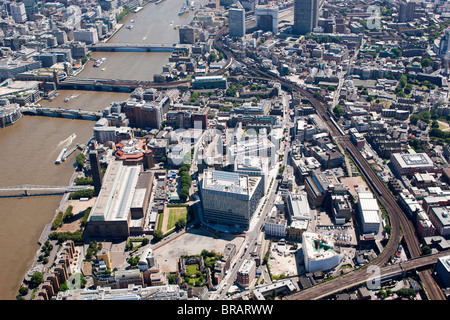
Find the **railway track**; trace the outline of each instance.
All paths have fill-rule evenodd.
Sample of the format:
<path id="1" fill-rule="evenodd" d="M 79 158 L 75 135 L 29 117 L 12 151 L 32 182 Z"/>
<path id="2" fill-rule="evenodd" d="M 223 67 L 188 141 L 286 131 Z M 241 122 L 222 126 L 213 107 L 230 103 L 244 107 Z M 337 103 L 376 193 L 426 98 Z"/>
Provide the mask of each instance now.
<path id="1" fill-rule="evenodd" d="M 416 235 L 414 226 L 397 203 L 396 199 L 373 170 L 371 166 L 357 149 L 352 142 L 346 139 L 339 139 L 339 143 L 347 150 L 374 191 L 378 199 L 388 213 L 391 230 L 390 238 L 388 243 L 375 262 L 374 265 L 381 267 L 394 255 L 403 236 L 411 258 L 418 258 L 421 254 L 420 245 Z M 298 91 L 307 98 L 316 109 L 316 110 L 327 123 L 332 133 L 333 137 L 342 137 L 342 131 L 336 122 L 331 120 L 334 118 L 324 105 L 312 96 L 312 94 L 302 88 L 296 86 Z M 444 294 L 433 278 L 430 269 L 418 272 L 426 293 L 430 300 L 445 300 Z"/>
<path id="2" fill-rule="evenodd" d="M 392 194 L 386 187 L 367 161 L 352 143 L 347 139 L 336 139 L 350 155 L 357 165 L 388 214 L 391 229 L 388 243 L 378 257 L 371 262 L 372 266 L 382 267 L 390 260 L 397 251 L 399 245 L 404 237 L 407 249 L 411 258 L 418 258 L 421 254 L 420 246 L 416 236 L 415 229 L 412 223 L 408 218 L 400 207 Z M 345 134 L 334 119 L 334 117 L 323 103 L 317 99 L 308 91 L 294 83 L 267 73 L 255 65 L 250 66 L 246 66 L 251 72 L 265 78 L 277 80 L 286 87 L 298 92 L 308 100 L 315 108 L 317 113 L 321 116 L 328 126 L 332 136 L 336 138 L 345 137 Z M 299 299 L 305 299 L 309 300 L 321 297 L 334 290 L 338 287 L 346 288 L 352 283 L 357 283 L 363 278 L 367 278 L 367 270 L 358 270 L 327 284 L 315 287 L 291 295 L 288 299 L 292 300 Z M 430 300 L 445 300 L 444 294 L 433 278 L 430 270 L 418 271 L 418 272 L 427 295 Z M 221 39 L 227 32 L 228 28 L 222 28 L 213 42 L 217 50 L 221 51 L 227 56 L 227 60 L 232 59 L 239 61 L 230 50 L 223 45 Z"/>

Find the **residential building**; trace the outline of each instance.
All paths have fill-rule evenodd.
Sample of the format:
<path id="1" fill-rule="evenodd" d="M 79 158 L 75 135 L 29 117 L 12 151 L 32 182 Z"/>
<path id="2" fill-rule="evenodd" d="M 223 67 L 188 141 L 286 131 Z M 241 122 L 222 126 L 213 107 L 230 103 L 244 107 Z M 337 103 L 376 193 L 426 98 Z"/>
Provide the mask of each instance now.
<path id="1" fill-rule="evenodd" d="M 262 178 L 263 189 L 266 193 L 268 186 L 268 160 L 264 158 L 258 157 L 242 156 L 238 156 L 240 157 L 236 157 L 234 165 L 234 172 L 242 174 L 246 174 L 250 176 L 257 176 Z"/>
<path id="2" fill-rule="evenodd" d="M 124 289 L 117 289 L 110 287 L 99 287 L 93 290 L 91 289 L 81 289 L 62 291 L 58 292 L 56 300 L 187 300 L 188 296 L 187 291 L 181 290 L 178 285 L 167 285 L 143 287 L 142 285 L 136 285 L 132 284 Z"/>
<path id="3" fill-rule="evenodd" d="M 299 220 L 304 220 L 308 221 L 311 219 L 310 214 L 310 209 L 307 194 L 306 192 L 299 192 L 301 193 L 289 194 L 286 199 L 287 209 L 288 216 L 290 221 Z"/>
<path id="4" fill-rule="evenodd" d="M 227 87 L 227 79 L 223 76 L 197 76 L 193 79 L 192 84 L 192 88 L 197 89 L 212 89 L 219 88 L 226 89 Z"/>
<path id="5" fill-rule="evenodd" d="M 305 189 L 308 195 L 311 202 L 314 206 L 321 206 L 324 201 L 328 193 L 328 186 L 331 184 L 327 177 L 318 170 L 315 170 L 311 176 L 307 176 L 305 180 Z"/>
<path id="6" fill-rule="evenodd" d="M 401 23 L 410 22 L 414 20 L 416 7 L 416 2 L 412 0 L 402 0 L 399 5 L 399 11 L 398 16 L 399 20 L 397 20 Z"/>
<path id="7" fill-rule="evenodd" d="M 102 184 L 102 174 L 100 165 L 99 160 L 99 156 L 97 150 L 90 150 L 89 155 L 89 161 L 92 174 L 95 193 L 95 197 L 96 195 L 97 197 L 100 192 Z"/>
<path id="8" fill-rule="evenodd" d="M 449 52 L 450 48 L 450 28 L 446 28 L 448 29 L 445 29 L 444 33 L 441 38 L 440 40 L 439 47 L 439 55 L 443 57 L 444 56 Z"/>
<path id="9" fill-rule="evenodd" d="M 24 23 L 27 19 L 26 11 L 25 8 L 25 4 L 22 2 L 14 2 L 10 4 L 10 7 L 11 15 L 13 19 L 16 23 Z"/>
<path id="10" fill-rule="evenodd" d="M 353 212 L 352 207 L 347 195 L 340 194 L 336 194 L 331 196 L 331 201 L 332 215 L 334 218 L 336 224 L 343 224 L 346 222 L 350 221 Z"/>
<path id="11" fill-rule="evenodd" d="M 255 261 L 250 259 L 247 259 L 243 261 L 243 262 L 237 273 L 237 282 L 239 286 L 244 287 L 248 287 L 252 282 L 255 278 L 256 272 L 256 265 Z"/>
<path id="12" fill-rule="evenodd" d="M 286 232 L 287 222 L 278 212 L 277 208 L 273 207 L 269 217 L 266 220 L 264 226 L 264 231 L 267 236 L 272 236 L 278 238 L 283 238 L 286 236 Z"/>

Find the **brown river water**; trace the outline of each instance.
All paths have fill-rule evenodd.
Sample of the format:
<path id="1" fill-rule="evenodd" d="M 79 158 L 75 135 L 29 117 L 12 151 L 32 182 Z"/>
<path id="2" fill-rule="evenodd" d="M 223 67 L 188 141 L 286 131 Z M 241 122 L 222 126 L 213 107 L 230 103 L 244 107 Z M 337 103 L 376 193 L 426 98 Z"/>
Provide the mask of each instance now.
<path id="1" fill-rule="evenodd" d="M 23 184 L 50 186 L 63 186 L 68 184 L 73 172 L 76 153 L 72 154 L 67 160 L 59 165 L 55 165 L 55 161 L 64 146 L 69 149 L 79 144 L 86 144 L 92 136 L 93 121 L 33 116 L 25 116 L 14 125 L 0 130 L 0 149 L 2 153 L 0 164 L 1 177 L 0 187 L 18 186 Z M 61 199 L 61 195 L 55 196 L 0 197 L 0 300 L 15 299 L 21 282 L 27 270 L 31 265 L 39 247 L 38 240 L 45 226 L 51 222 Z M 133 19 L 133 29 L 121 28 L 109 42 L 147 43 L 178 43 L 178 31 L 172 26 L 186 24 L 192 20 L 193 12 L 178 17 L 183 0 L 166 0 L 160 4 L 151 3 L 138 13 L 131 13 L 124 20 L 124 26 L 130 24 Z M 123 52 L 93 52 L 93 58 L 106 57 L 104 64 L 99 68 L 93 68 L 92 59 L 78 76 L 82 78 L 109 78 L 139 80 L 153 80 L 153 74 L 162 72 L 162 66 L 168 62 L 169 53 Z M 113 101 L 123 101 L 129 97 L 128 93 L 62 90 L 59 96 L 51 102 L 43 100 L 39 103 L 44 106 L 58 107 L 96 111 L 101 111 Z M 63 101 L 69 95 L 76 97 L 67 102 Z M 208 3 L 206 0 L 194 3 Z"/>

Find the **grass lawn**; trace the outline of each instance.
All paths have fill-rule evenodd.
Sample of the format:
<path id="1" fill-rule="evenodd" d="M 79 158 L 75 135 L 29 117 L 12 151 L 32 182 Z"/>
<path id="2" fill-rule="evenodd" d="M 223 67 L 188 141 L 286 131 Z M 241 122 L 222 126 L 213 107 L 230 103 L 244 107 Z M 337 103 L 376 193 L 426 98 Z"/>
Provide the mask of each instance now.
<path id="1" fill-rule="evenodd" d="M 450 125 L 442 121 L 438 121 L 439 127 L 440 130 L 445 131 L 449 131 L 450 129 Z"/>
<path id="2" fill-rule="evenodd" d="M 175 227 L 175 223 L 181 218 L 187 218 L 187 208 L 185 207 L 177 207 L 175 208 L 170 208 L 169 212 L 169 216 L 167 226 L 167 230 L 169 230 Z"/>
<path id="3" fill-rule="evenodd" d="M 198 270 L 198 265 L 196 264 L 191 264 L 193 265 L 188 265 L 186 268 L 187 274 L 191 275 L 195 275 L 195 274 Z"/>
<path id="4" fill-rule="evenodd" d="M 157 228 L 157 230 L 161 231 L 162 227 L 163 219 L 164 215 L 162 212 L 160 215 L 159 213 Z"/>

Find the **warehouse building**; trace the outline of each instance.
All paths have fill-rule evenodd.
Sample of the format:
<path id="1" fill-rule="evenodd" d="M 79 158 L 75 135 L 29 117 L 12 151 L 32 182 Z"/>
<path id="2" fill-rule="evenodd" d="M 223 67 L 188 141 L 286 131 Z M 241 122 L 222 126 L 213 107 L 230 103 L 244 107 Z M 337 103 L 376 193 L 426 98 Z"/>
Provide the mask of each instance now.
<path id="1" fill-rule="evenodd" d="M 363 234 L 370 234 L 368 233 L 378 234 L 380 227 L 380 216 L 381 212 L 379 207 L 377 201 L 370 192 L 359 192 L 358 195 L 358 211 L 360 215 L 360 222 Z"/>

